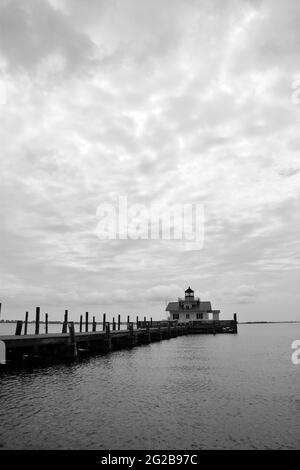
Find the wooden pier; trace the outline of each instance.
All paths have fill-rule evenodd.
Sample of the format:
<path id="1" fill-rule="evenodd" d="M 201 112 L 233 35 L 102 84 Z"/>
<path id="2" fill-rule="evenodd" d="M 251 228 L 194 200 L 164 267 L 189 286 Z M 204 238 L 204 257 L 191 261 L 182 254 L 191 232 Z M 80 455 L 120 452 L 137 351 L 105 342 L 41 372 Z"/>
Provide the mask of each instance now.
<path id="1" fill-rule="evenodd" d="M 40 312 L 37 308 L 35 334 L 27 334 L 27 322 L 24 327 L 24 334 L 21 335 L 23 321 L 17 323 L 15 335 L 0 336 L 0 345 L 5 345 L 6 364 L 23 364 L 28 362 L 45 360 L 49 361 L 70 358 L 98 353 L 107 353 L 114 350 L 133 347 L 157 341 L 167 340 L 181 335 L 198 334 L 212 334 L 237 333 L 237 319 L 235 314 L 233 320 L 221 320 L 193 321 L 183 324 L 179 324 L 175 321 L 145 321 L 138 321 L 134 322 L 127 321 L 125 329 L 121 330 L 121 322 L 118 316 L 118 322 L 106 322 L 104 317 L 104 323 L 97 323 L 93 317 L 92 331 L 89 331 L 88 313 L 86 313 L 85 332 L 82 332 L 82 315 L 79 322 L 80 332 L 75 332 L 74 322 L 68 321 L 68 314 L 66 310 L 61 333 L 50 333 L 40 334 L 39 330 L 40 324 Z M 46 314 L 45 328 L 48 332 L 48 315 Z M 29 316 L 26 314 L 27 321 Z"/>

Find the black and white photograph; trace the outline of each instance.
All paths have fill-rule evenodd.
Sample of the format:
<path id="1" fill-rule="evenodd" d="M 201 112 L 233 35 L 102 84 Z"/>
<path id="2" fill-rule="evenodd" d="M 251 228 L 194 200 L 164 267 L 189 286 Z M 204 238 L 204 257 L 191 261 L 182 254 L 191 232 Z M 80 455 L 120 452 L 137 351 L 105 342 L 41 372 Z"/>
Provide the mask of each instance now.
<path id="1" fill-rule="evenodd" d="M 118 465 L 129 469 L 144 465 L 202 466 L 202 451 L 300 450 L 300 21 L 300 0 L 0 0 L 0 450 L 17 456 L 18 451 L 67 451 L 70 455 L 92 454 L 97 460 L 96 468 Z"/>

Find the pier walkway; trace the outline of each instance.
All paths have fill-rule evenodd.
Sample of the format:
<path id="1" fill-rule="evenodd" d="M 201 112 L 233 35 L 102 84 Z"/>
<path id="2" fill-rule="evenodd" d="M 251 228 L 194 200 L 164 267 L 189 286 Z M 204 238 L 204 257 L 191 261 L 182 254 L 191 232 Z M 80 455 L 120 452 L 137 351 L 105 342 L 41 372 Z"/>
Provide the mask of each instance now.
<path id="1" fill-rule="evenodd" d="M 0 336 L 0 343 L 5 346 L 6 363 L 30 361 L 30 359 L 40 359 L 75 358 L 81 355 L 86 355 L 96 353 L 103 353 L 124 348 L 131 348 L 140 345 L 173 338 L 181 335 L 196 334 L 212 334 L 237 333 L 237 320 L 235 315 L 233 320 L 220 320 L 194 321 L 184 324 L 179 324 L 175 321 L 148 322 L 146 321 L 135 324 L 128 321 L 126 329 L 116 329 L 116 325 L 105 322 L 102 326 L 102 331 L 75 332 L 74 322 L 63 322 L 63 333 L 33 334 L 21 334 L 22 325 L 17 324 L 16 335 Z"/>

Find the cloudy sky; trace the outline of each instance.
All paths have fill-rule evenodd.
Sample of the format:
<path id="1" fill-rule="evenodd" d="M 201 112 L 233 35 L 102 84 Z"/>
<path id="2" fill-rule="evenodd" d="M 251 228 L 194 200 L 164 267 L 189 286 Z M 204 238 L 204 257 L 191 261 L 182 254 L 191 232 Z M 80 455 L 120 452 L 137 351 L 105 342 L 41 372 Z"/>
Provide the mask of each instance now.
<path id="1" fill-rule="evenodd" d="M 1 238 L 0 291 L 3 317 L 15 318 L 38 305 L 52 317 L 61 318 L 66 307 L 76 316 L 87 309 L 100 317 L 103 312 L 150 315 L 158 319 L 164 315 L 165 301 L 175 299 L 190 284 L 204 300 L 211 300 L 224 319 L 237 312 L 240 320 L 300 319 L 299 271 L 300 113 L 300 0 L 43 0 L 0 0 L 0 98 Z M 98 222 L 97 209 L 100 204 L 113 203 L 119 195 L 127 196 L 129 204 L 152 205 L 203 204 L 205 216 L 203 249 L 186 249 L 183 242 L 172 240 L 100 240 L 96 232 Z"/>

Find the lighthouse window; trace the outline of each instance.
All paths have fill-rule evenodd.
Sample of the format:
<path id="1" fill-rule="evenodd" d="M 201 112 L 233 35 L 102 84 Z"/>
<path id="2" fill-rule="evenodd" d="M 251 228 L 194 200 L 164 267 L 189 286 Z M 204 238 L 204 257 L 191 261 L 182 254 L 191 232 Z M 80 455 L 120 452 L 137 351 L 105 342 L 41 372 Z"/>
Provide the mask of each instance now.
<path id="1" fill-rule="evenodd" d="M 186 314 L 186 319 L 189 319 L 190 318 L 190 314 Z"/>
<path id="2" fill-rule="evenodd" d="M 179 314 L 173 314 L 173 320 L 179 319 Z"/>
<path id="3" fill-rule="evenodd" d="M 203 319 L 203 314 L 197 313 L 197 319 Z"/>

